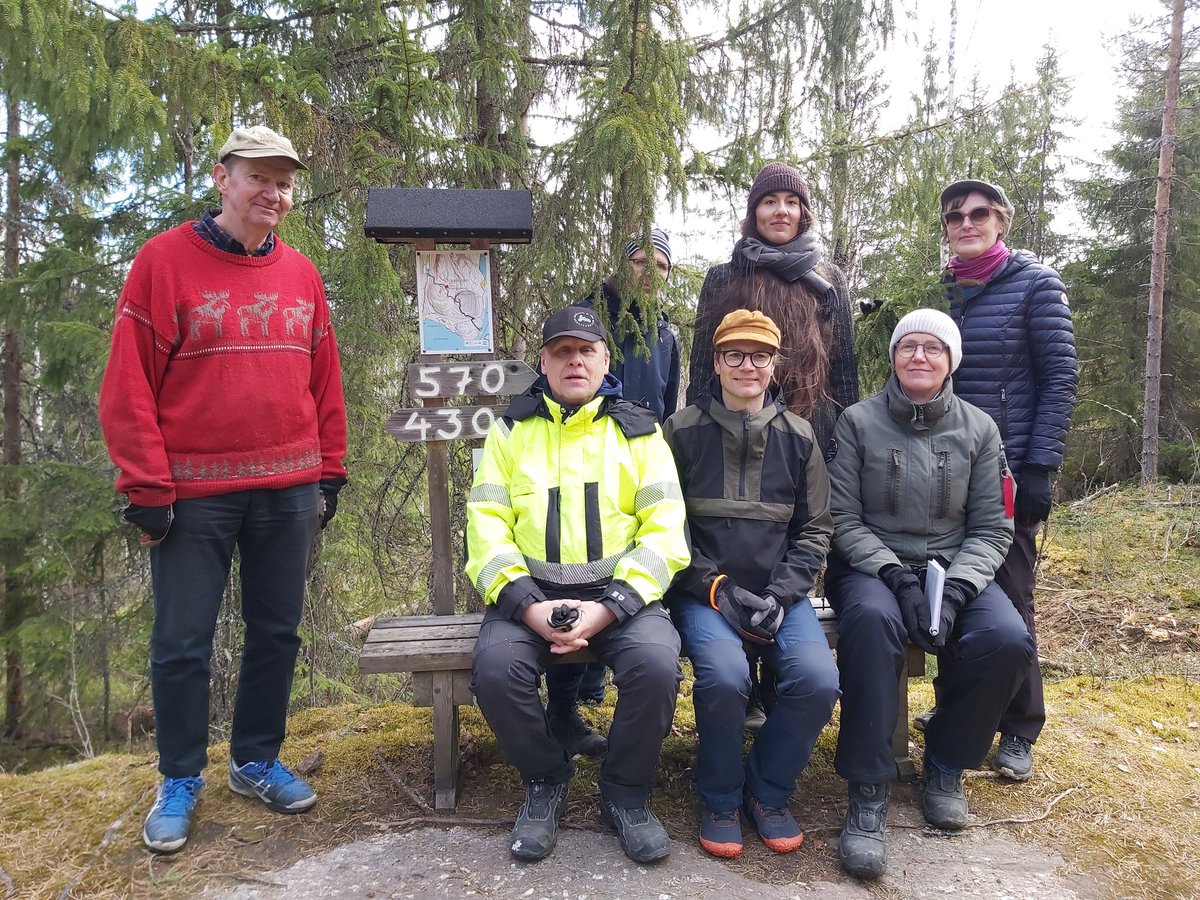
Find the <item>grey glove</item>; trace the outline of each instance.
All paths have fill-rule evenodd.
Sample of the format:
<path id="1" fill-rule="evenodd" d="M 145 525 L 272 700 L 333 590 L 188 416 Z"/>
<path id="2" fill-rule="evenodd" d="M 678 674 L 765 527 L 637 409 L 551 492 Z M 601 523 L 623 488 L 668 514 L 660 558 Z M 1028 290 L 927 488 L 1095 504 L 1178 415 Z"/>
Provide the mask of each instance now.
<path id="1" fill-rule="evenodd" d="M 782 605 L 772 596 L 760 596 L 738 587 L 729 577 L 724 577 L 712 589 L 710 602 L 743 638 L 752 642 L 762 644 L 772 643 L 785 615 Z"/>

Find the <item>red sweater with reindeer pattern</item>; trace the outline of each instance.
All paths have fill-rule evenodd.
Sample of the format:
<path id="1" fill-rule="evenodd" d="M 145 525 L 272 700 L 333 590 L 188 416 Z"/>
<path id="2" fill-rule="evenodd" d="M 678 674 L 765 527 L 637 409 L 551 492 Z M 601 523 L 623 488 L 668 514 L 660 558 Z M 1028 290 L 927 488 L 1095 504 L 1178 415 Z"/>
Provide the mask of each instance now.
<path id="1" fill-rule="evenodd" d="M 217 249 L 197 234 L 190 222 L 151 238 L 135 256 L 118 304 L 109 359 L 100 390 L 99 417 L 110 455 L 119 470 L 115 487 L 141 506 L 161 506 L 183 499 L 254 489 L 279 489 L 344 476 L 347 427 L 338 353 L 321 276 L 311 261 L 276 237 L 274 250 L 265 256 L 242 256 Z"/>

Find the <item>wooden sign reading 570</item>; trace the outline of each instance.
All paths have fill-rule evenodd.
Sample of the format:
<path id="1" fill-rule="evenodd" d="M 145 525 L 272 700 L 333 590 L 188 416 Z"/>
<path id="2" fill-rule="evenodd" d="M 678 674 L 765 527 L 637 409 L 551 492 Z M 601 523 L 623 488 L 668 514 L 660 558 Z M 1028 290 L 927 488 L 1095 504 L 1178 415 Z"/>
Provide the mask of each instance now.
<path id="1" fill-rule="evenodd" d="M 412 397 L 424 400 L 469 396 L 501 396 L 521 393 L 535 381 L 537 375 L 526 363 L 517 360 L 463 363 L 415 363 L 408 367 L 408 386 Z M 452 440 L 484 437 L 496 418 L 503 413 L 504 406 L 431 406 L 396 410 L 387 421 L 385 428 L 394 438 L 403 442 Z"/>

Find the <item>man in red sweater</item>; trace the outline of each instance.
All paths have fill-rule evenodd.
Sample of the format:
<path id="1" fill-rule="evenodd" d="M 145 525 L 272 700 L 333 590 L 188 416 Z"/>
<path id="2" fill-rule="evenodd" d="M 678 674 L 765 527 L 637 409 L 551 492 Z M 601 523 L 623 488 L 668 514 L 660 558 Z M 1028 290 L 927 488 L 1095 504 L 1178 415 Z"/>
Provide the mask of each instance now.
<path id="1" fill-rule="evenodd" d="M 308 810 L 318 799 L 310 786 L 278 761 L 296 659 L 308 561 L 317 532 L 335 515 L 339 489 L 345 484 L 346 418 L 338 353 L 320 274 L 312 262 L 274 234 L 292 205 L 296 171 L 305 168 L 289 140 L 264 126 L 235 129 L 221 149 L 212 173 L 223 205 L 147 241 L 134 259 L 118 305 L 109 360 L 100 390 L 99 417 L 111 458 L 119 470 L 115 488 L 130 498 L 124 517 L 141 530 L 150 554 L 155 611 L 150 660 L 162 787 L 144 825 L 144 843 L 155 852 L 177 852 L 187 840 L 207 758 L 210 664 L 215 624 L 236 547 L 239 551 L 244 645 L 230 743 L 229 787 L 281 813 Z"/>

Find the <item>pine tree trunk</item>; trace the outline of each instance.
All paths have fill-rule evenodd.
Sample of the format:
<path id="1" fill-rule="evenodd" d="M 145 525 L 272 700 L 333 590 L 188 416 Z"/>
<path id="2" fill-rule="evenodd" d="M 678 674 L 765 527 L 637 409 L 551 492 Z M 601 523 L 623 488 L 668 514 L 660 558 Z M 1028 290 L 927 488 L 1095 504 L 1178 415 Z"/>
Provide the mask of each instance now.
<path id="1" fill-rule="evenodd" d="M 19 629 L 28 612 L 22 586 L 14 571 L 23 554 L 19 541 L 6 540 L 0 552 L 4 569 L 3 613 L 0 617 L 0 629 L 5 641 L 6 692 L 4 734 L 8 738 L 20 738 L 25 703 L 23 649 Z M 4 425 L 2 457 L 6 477 L 2 480 L 5 500 L 19 502 L 19 483 L 16 472 L 22 461 L 20 392 L 21 347 L 14 323 L 8 322 L 5 328 L 3 340 L 3 363 L 0 382 L 3 392 L 3 419 Z M 6 167 L 6 223 L 4 247 L 4 278 L 9 281 L 17 277 L 19 267 L 21 154 L 12 150 L 12 142 L 20 133 L 20 103 L 11 93 L 6 96 L 7 116 L 7 135 L 11 144 Z"/>
<path id="2" fill-rule="evenodd" d="M 1167 258 L 1167 242 L 1171 210 L 1170 201 L 1177 128 L 1184 0 L 1174 0 L 1170 43 L 1165 88 L 1165 96 L 1151 255 L 1150 293 L 1148 314 L 1142 461 L 1142 484 L 1152 483 L 1158 474 L 1163 312 Z"/>

